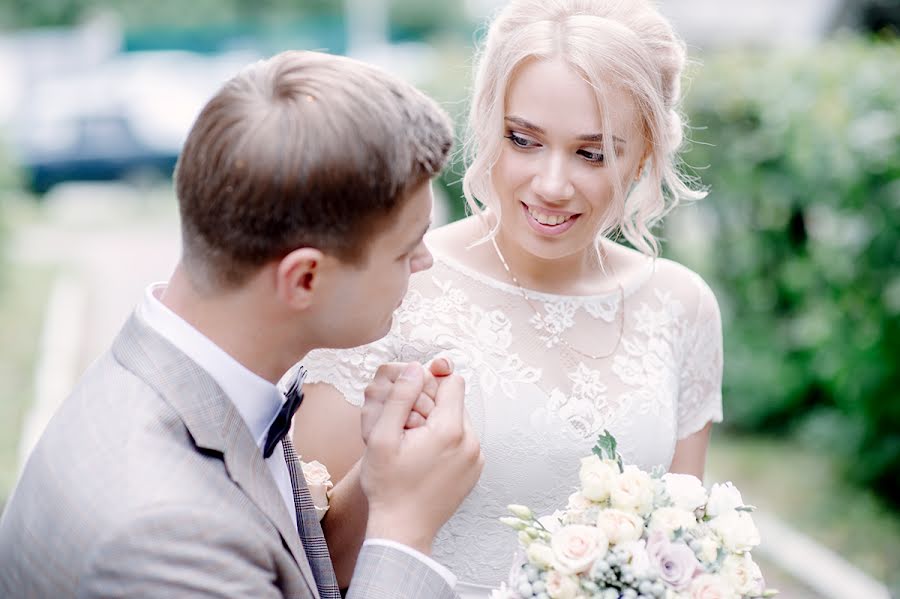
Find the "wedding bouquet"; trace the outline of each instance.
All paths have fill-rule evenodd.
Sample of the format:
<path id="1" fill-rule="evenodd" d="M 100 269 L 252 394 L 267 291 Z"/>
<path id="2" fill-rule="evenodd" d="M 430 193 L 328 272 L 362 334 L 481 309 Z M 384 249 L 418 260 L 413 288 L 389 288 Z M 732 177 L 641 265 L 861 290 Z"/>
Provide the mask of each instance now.
<path id="1" fill-rule="evenodd" d="M 606 430 L 589 456 L 581 460 L 580 489 L 569 497 L 567 508 L 539 518 L 526 506 L 509 505 L 511 515 L 500 520 L 516 530 L 525 555 L 513 568 L 508 581 L 492 593 L 492 599 L 658 599 L 749 599 L 774 596 L 778 591 L 765 589 L 763 576 L 749 553 L 761 540 L 751 516 L 752 506 L 744 505 L 741 494 L 731 483 L 713 485 L 708 492 L 694 475 L 647 473 L 632 465 L 624 466 L 614 438 Z"/>

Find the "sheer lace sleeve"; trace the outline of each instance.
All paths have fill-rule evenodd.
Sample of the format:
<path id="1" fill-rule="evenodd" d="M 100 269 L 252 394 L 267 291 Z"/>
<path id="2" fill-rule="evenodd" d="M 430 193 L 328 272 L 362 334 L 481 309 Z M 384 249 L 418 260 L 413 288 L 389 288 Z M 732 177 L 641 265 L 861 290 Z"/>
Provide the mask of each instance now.
<path id="1" fill-rule="evenodd" d="M 722 422 L 722 397 L 721 390 L 723 363 L 723 348 L 721 318 L 717 301 L 712 291 L 699 276 L 693 274 L 699 291 L 695 319 L 688 329 L 687 334 L 683 367 L 681 371 L 678 401 L 678 413 L 677 436 L 680 440 L 702 429 L 709 421 Z"/>
<path id="2" fill-rule="evenodd" d="M 367 345 L 348 349 L 321 349 L 310 352 L 300 364 L 307 370 L 306 383 L 317 383 L 322 382 L 330 384 L 340 392 L 346 401 L 356 406 L 362 406 L 365 388 L 371 381 L 378 367 L 384 363 L 398 360 L 398 350 L 399 333 L 396 324 L 386 337 Z"/>

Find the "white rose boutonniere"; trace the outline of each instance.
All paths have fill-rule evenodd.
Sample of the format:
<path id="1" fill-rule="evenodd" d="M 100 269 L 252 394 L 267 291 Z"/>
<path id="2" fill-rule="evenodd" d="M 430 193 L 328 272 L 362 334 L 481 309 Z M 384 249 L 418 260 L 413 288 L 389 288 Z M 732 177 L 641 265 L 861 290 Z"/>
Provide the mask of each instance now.
<path id="1" fill-rule="evenodd" d="M 304 477 L 314 504 L 319 521 L 321 521 L 328 509 L 329 505 L 329 494 L 333 486 L 330 475 L 327 469 L 324 465 L 317 461 L 306 462 L 301 460 L 301 465 Z"/>

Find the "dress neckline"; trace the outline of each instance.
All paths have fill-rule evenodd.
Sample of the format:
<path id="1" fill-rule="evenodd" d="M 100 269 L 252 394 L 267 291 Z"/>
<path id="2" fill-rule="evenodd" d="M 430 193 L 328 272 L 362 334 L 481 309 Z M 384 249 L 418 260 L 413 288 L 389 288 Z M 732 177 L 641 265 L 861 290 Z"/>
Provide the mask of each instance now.
<path id="1" fill-rule="evenodd" d="M 468 277 L 493 288 L 504 292 L 521 296 L 523 291 L 530 299 L 547 302 L 575 301 L 589 303 L 617 303 L 621 298 L 619 290 L 615 289 L 601 294 L 581 295 L 575 295 L 559 294 L 534 290 L 526 287 L 519 288 L 511 283 L 501 281 L 487 275 L 448 256 L 441 251 L 429 248 L 435 260 Z M 639 276 L 634 277 L 629 285 L 623 285 L 624 296 L 627 298 L 639 290 L 652 276 L 656 270 L 656 261 L 653 257 L 644 256 L 645 264 Z"/>

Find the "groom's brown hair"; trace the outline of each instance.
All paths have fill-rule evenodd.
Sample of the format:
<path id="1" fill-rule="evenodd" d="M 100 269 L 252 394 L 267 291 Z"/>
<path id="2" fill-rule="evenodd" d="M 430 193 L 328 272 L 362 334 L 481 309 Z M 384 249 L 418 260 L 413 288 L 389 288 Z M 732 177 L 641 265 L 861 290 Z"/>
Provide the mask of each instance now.
<path id="1" fill-rule="evenodd" d="M 453 142 L 450 120 L 435 102 L 410 85 L 374 67 L 348 58 L 312 52 L 290 51 L 252 65 L 230 80 L 205 106 L 191 129 L 176 168 L 175 181 L 181 214 L 184 260 L 189 272 L 216 286 L 238 286 L 257 268 L 300 247 L 314 247 L 352 263 L 364 262 L 366 245 L 373 233 L 395 213 L 409 193 L 442 170 Z"/>

